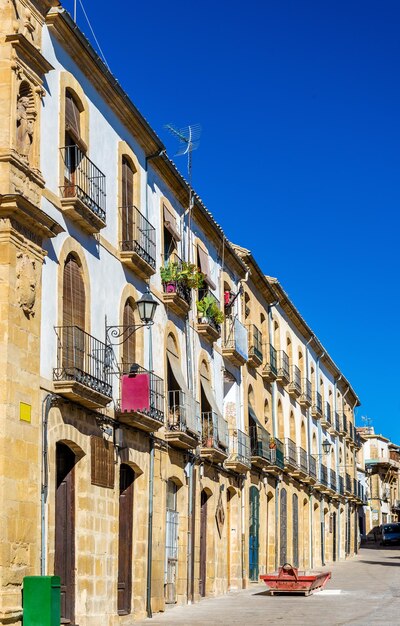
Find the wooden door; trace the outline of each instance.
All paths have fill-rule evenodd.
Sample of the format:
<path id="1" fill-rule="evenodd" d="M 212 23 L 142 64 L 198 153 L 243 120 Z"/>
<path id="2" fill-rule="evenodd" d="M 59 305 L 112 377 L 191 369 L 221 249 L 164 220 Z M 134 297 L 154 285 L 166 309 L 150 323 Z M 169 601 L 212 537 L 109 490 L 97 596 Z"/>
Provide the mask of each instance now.
<path id="1" fill-rule="evenodd" d="M 332 515 L 332 519 L 333 545 L 333 549 L 332 547 L 333 553 L 333 561 L 337 561 L 337 516 L 335 511 Z"/>
<path id="2" fill-rule="evenodd" d="M 69 447 L 61 443 L 56 446 L 56 487 L 55 510 L 55 559 L 54 574 L 60 576 L 61 590 L 61 624 L 73 624 L 75 615 L 75 508 L 74 485 L 74 467 L 76 460 L 75 455 Z"/>
<path id="3" fill-rule="evenodd" d="M 207 502 L 208 498 L 206 492 L 202 490 L 201 495 L 200 527 L 200 561 L 199 590 L 200 596 L 204 597 L 206 594 L 206 577 L 207 547 Z"/>
<path id="4" fill-rule="evenodd" d="M 298 567 L 299 565 L 299 539 L 298 516 L 298 498 L 297 494 L 293 494 L 292 499 L 292 553 L 293 551 L 292 562 L 293 566 Z"/>
<path id="5" fill-rule="evenodd" d="M 250 506 L 249 529 L 249 576 L 251 581 L 258 581 L 259 571 L 259 492 L 256 486 L 252 486 L 250 489 Z"/>
<path id="6" fill-rule="evenodd" d="M 118 614 L 123 615 L 131 614 L 132 580 L 132 559 L 133 537 L 133 485 L 135 476 L 133 471 L 128 465 L 122 464 L 120 470 L 119 520 L 118 570 Z"/>
<path id="7" fill-rule="evenodd" d="M 229 591 L 231 583 L 231 524 L 231 504 L 232 494 L 229 490 L 227 493 L 227 517 L 226 515 L 227 523 L 227 586 Z"/>
<path id="8" fill-rule="evenodd" d="M 280 565 L 284 565 L 287 561 L 287 494 L 286 489 L 282 488 L 280 494 Z"/>

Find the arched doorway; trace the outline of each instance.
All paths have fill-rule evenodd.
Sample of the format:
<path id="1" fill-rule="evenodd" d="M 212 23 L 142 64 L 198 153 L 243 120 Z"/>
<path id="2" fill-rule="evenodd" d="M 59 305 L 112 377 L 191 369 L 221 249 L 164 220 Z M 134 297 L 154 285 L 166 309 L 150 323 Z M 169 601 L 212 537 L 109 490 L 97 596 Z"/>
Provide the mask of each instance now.
<path id="1" fill-rule="evenodd" d="M 280 492 L 280 566 L 287 562 L 287 493 L 286 489 L 282 488 Z"/>
<path id="2" fill-rule="evenodd" d="M 118 535 L 119 539 L 118 548 L 118 615 L 126 615 L 131 613 L 132 579 L 132 560 L 133 538 L 133 485 L 135 477 L 134 472 L 130 466 L 126 464 L 121 464 L 120 471 L 119 494 L 119 526 Z"/>
<path id="3" fill-rule="evenodd" d="M 333 534 L 332 541 L 333 546 L 332 547 L 333 552 L 332 557 L 333 555 L 333 561 L 337 561 L 337 513 L 333 511 L 332 516 L 332 530 Z"/>
<path id="4" fill-rule="evenodd" d="M 249 531 L 249 576 L 251 581 L 258 581 L 259 569 L 259 492 L 256 486 L 250 486 L 250 508 Z"/>
<path id="5" fill-rule="evenodd" d="M 208 495 L 204 489 L 201 493 L 200 524 L 200 561 L 199 584 L 199 590 L 200 596 L 204 597 L 206 593 L 207 558 L 207 509 Z"/>
<path id="6" fill-rule="evenodd" d="M 61 592 L 61 623 L 75 624 L 75 508 L 74 467 L 76 463 L 76 456 L 69 446 L 62 443 L 56 443 L 56 481 L 55 504 L 55 549 L 54 574 L 60 576 Z"/>

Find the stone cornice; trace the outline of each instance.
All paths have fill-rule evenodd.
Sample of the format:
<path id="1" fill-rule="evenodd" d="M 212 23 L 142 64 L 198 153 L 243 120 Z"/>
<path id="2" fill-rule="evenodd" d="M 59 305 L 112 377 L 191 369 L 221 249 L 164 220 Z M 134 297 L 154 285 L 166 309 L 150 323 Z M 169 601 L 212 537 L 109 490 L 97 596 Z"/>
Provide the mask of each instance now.
<path id="1" fill-rule="evenodd" d="M 65 230 L 57 222 L 46 213 L 32 203 L 26 198 L 19 194 L 4 194 L 0 199 L 0 218 L 14 220 L 26 230 L 27 237 L 33 240 L 36 239 L 52 238 Z"/>
<path id="2" fill-rule="evenodd" d="M 47 73 L 54 68 L 34 45 L 21 33 L 13 33 L 15 34 L 10 34 L 5 37 L 5 41 L 13 46 L 19 55 L 25 59 L 30 67 L 40 76 Z"/>

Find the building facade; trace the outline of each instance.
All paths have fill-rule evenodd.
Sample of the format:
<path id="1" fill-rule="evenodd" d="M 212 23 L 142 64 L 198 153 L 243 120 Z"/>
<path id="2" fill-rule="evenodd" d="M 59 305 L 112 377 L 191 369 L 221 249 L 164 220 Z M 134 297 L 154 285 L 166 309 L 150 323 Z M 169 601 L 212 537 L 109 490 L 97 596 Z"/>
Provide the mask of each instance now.
<path id="1" fill-rule="evenodd" d="M 242 588 L 288 560 L 306 569 L 349 556 L 358 549 L 358 506 L 363 502 L 355 456 L 360 444 L 354 425 L 354 410 L 360 401 L 276 279 L 265 276 L 250 252 L 227 241 L 224 232 L 166 155 L 164 145 L 120 87 L 63 8 L 54 0 L 5 0 L 1 3 L 0 92 L 0 314 L 2 383 L 0 387 L 0 527 L 0 624 L 22 623 L 22 583 L 25 575 L 60 575 L 63 623 L 122 625 L 164 609 L 167 604 L 184 603 Z M 139 307 L 148 292 L 157 304 L 152 325 Z"/>

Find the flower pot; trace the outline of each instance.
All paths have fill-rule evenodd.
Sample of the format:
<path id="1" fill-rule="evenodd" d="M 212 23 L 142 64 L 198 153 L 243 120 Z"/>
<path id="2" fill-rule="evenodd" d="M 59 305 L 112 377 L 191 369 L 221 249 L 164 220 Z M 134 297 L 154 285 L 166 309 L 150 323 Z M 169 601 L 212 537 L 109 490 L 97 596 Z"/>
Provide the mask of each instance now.
<path id="1" fill-rule="evenodd" d="M 209 318 L 204 316 L 200 317 L 199 316 L 198 322 L 199 320 L 199 323 L 205 324 L 209 324 Z"/>
<path id="2" fill-rule="evenodd" d="M 165 289 L 166 293 L 176 293 L 177 288 L 177 284 L 176 281 L 171 281 L 167 283 L 165 283 Z"/>

